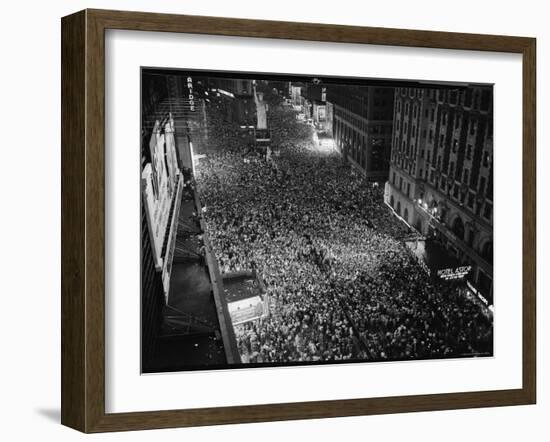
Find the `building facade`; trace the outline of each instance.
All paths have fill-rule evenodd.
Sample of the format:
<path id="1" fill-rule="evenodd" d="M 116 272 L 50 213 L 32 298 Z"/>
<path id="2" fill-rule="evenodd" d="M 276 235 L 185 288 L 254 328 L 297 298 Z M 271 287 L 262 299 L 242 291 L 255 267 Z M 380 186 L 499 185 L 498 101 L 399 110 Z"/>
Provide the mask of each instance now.
<path id="1" fill-rule="evenodd" d="M 395 93 L 394 120 L 389 178 L 385 190 L 385 200 L 399 216 L 428 239 L 436 241 L 464 266 L 471 266 L 467 279 L 492 305 L 493 245 L 493 99 L 492 88 L 479 86 L 453 89 L 396 88 Z"/>
<path id="2" fill-rule="evenodd" d="M 331 121 L 330 128 L 333 134 L 337 150 L 341 153 L 348 162 L 362 173 L 369 179 L 376 180 L 385 180 L 388 176 L 390 155 L 391 151 L 394 97 L 394 88 L 366 86 L 350 86 L 328 85 L 326 99 L 328 104 Z"/>

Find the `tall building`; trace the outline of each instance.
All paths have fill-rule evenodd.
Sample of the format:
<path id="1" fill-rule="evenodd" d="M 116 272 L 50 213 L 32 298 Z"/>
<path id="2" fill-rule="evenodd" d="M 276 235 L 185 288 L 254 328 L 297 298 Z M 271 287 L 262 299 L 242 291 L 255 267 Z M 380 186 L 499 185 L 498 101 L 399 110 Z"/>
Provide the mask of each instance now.
<path id="1" fill-rule="evenodd" d="M 493 240 L 493 96 L 491 87 L 476 87 L 444 89 L 396 88 L 395 93 L 394 120 L 390 172 L 385 191 L 385 201 L 394 209 L 396 213 L 428 239 L 436 241 L 459 263 L 469 268 L 468 281 L 492 305 Z"/>
<path id="2" fill-rule="evenodd" d="M 388 176 L 390 155 L 391 149 L 394 96 L 394 88 L 389 88 L 369 86 L 346 86 L 328 85 L 326 99 L 332 118 L 332 131 L 337 148 L 351 165 L 355 167 L 369 179 L 376 180 L 385 180 Z"/>
<path id="3" fill-rule="evenodd" d="M 210 77 L 208 81 L 211 92 L 214 92 L 221 100 L 220 102 L 223 107 L 223 111 L 226 121 L 240 125 L 251 126 L 256 126 L 256 107 L 254 93 L 254 81 L 246 79 L 237 79 L 215 78 Z"/>

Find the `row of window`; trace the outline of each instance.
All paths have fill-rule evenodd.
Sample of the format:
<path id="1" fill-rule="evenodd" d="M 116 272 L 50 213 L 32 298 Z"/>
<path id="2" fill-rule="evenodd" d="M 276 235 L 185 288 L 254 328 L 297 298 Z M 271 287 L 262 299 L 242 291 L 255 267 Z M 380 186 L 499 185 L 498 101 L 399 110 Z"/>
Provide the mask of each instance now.
<path id="1" fill-rule="evenodd" d="M 487 180 L 484 176 L 480 176 L 477 183 L 473 181 L 473 178 L 470 174 L 471 172 L 469 168 L 464 168 L 461 177 L 458 171 L 455 172 L 455 166 L 454 161 L 450 163 L 449 173 L 441 176 L 446 178 L 441 180 L 441 184 L 438 186 L 445 192 L 445 182 L 450 179 L 454 183 L 458 182 L 457 186 L 465 186 L 474 191 L 479 195 L 487 196 L 490 200 L 492 197 L 492 189 L 487 184 Z M 429 182 L 433 184 L 437 183 L 437 174 L 434 173 L 436 169 L 432 168 L 430 176 Z M 420 169 L 420 177 L 422 177 L 422 169 Z M 440 156 L 438 159 L 438 164 L 440 161 Z M 427 176 L 423 177 L 427 181 Z M 428 171 L 426 169 L 426 175 Z"/>
<path id="2" fill-rule="evenodd" d="M 486 188 L 487 184 L 485 177 L 480 177 L 479 187 L 477 192 L 454 181 L 449 183 L 448 179 L 443 176 L 439 177 L 434 174 L 432 169 L 429 181 L 434 187 L 442 192 L 447 193 L 454 200 L 461 205 L 465 205 L 471 212 L 477 216 L 483 216 L 488 222 L 492 222 L 492 203 L 486 201 L 485 197 L 488 192 Z M 482 197 L 480 198 L 476 198 L 476 194 Z"/>
<path id="3" fill-rule="evenodd" d="M 450 184 L 447 177 L 435 175 L 434 170 L 431 170 L 429 182 L 437 189 L 445 193 L 448 191 L 449 196 L 461 205 L 465 205 L 477 216 L 483 216 L 488 222 L 492 222 L 492 203 L 485 200 L 485 195 L 492 199 L 487 185 L 487 181 L 485 177 L 480 177 L 477 193 L 473 190 L 453 180 Z M 411 183 L 401 176 L 397 177 L 395 170 L 392 174 L 392 184 L 410 199 L 415 198 L 411 193 Z M 463 172 L 466 182 L 469 172 L 467 169 Z M 426 169 L 424 178 L 427 182 L 428 171 Z M 483 195 L 482 199 L 476 200 L 476 195 Z M 424 170 L 420 169 L 421 178 Z"/>
<path id="4" fill-rule="evenodd" d="M 397 186 L 397 180 L 396 173 L 395 170 L 392 174 L 392 183 L 394 187 L 398 187 L 401 192 L 409 198 L 413 197 L 410 192 L 411 187 L 411 183 L 408 181 L 403 179 L 403 176 L 399 176 L 399 186 Z"/>
<path id="5" fill-rule="evenodd" d="M 472 136 L 476 134 L 478 127 L 478 119 L 472 116 L 469 117 L 467 122 L 469 135 Z M 433 106 L 429 108 L 425 108 L 424 113 L 424 118 L 428 118 L 431 123 L 436 123 L 436 108 Z M 442 129 L 447 126 L 449 119 L 449 111 L 442 108 L 438 108 L 441 115 L 441 123 Z M 397 102 L 396 126 L 396 130 L 399 131 L 401 127 L 400 122 L 401 124 L 402 116 L 400 115 L 401 109 L 401 102 L 399 99 Z M 464 116 L 458 113 L 454 115 L 454 129 L 457 129 L 461 126 Z M 417 118 L 417 114 L 418 104 L 414 104 L 412 117 L 415 121 Z M 405 102 L 404 116 L 408 118 L 409 112 L 409 102 Z M 492 136 L 492 124 L 488 124 L 488 137 Z M 405 121 L 404 127 L 404 131 L 408 132 L 408 125 Z M 416 125 L 412 125 L 413 129 L 415 129 Z"/>
<path id="6" fill-rule="evenodd" d="M 486 112 L 490 110 L 493 97 L 492 90 L 488 88 L 468 88 L 462 89 L 428 89 L 428 90 L 416 88 L 401 88 L 400 92 L 397 96 L 416 98 L 421 98 L 425 91 L 429 99 L 442 103 L 447 103 L 454 106 L 458 105 Z"/>
<path id="7" fill-rule="evenodd" d="M 387 157 L 387 153 L 389 153 L 389 147 L 384 137 L 371 137 L 367 144 L 367 138 L 362 134 L 353 128 L 339 121 L 335 120 L 334 134 L 337 145 L 341 150 L 346 149 L 346 154 L 350 156 L 366 171 L 368 165 L 368 171 L 387 171 L 388 164 Z M 367 155 L 369 155 L 369 163 L 367 166 Z"/>

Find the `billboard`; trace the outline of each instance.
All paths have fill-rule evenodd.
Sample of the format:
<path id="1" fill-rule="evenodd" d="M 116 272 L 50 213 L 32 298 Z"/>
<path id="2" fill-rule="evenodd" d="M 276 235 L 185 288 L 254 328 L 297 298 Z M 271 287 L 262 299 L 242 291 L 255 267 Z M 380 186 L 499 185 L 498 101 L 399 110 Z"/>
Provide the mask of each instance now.
<path id="1" fill-rule="evenodd" d="M 149 143 L 149 150 L 151 161 L 144 166 L 141 176 L 142 197 L 148 225 L 156 270 L 160 272 L 163 268 L 162 250 L 169 227 L 170 211 L 175 198 L 179 193 L 179 187 L 181 183 L 181 177 L 177 162 L 173 120 L 171 114 L 163 127 L 157 119 L 154 126 Z"/>

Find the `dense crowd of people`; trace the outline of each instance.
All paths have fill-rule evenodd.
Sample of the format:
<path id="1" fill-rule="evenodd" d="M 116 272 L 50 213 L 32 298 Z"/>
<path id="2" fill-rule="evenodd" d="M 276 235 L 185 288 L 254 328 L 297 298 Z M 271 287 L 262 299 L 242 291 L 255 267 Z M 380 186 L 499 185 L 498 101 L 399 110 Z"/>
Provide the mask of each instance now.
<path id="1" fill-rule="evenodd" d="M 263 278 L 270 301 L 269 314 L 264 318 L 235 327 L 242 362 L 265 363 L 281 363 L 310 361 L 387 360 L 445 357 L 492 353 L 492 323 L 475 303 L 461 294 L 455 286 L 436 283 L 428 277 L 405 246 L 402 238 L 411 233 L 406 225 L 396 218 L 383 203 L 382 187 L 374 186 L 346 164 L 338 153 L 319 150 L 311 127 L 297 121 L 291 108 L 282 105 L 279 97 L 269 94 L 265 97 L 270 101 L 269 122 L 273 147 L 280 154 L 266 156 L 247 146 L 245 135 L 229 123 L 211 106 L 208 113 L 209 139 L 208 154 L 197 163 L 196 177 L 198 189 L 205 208 L 207 230 L 222 273 L 254 269 Z"/>

